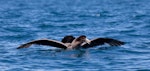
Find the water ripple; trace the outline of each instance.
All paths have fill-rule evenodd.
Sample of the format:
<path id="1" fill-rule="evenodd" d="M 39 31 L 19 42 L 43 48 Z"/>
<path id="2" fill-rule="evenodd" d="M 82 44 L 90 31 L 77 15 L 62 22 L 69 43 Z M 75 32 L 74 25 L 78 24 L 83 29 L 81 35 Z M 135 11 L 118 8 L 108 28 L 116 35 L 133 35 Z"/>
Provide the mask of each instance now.
<path id="1" fill-rule="evenodd" d="M 100 71 L 98 70 L 105 71 L 149 71 L 150 55 L 149 56 L 150 50 L 149 46 L 150 42 L 150 32 L 149 34 L 150 27 L 149 22 L 150 24 L 149 17 L 150 17 L 149 12 L 149 6 L 150 4 L 148 0 L 141 0 L 137 1 L 133 0 L 117 0 L 113 1 L 109 0 L 95 0 L 91 1 L 85 0 L 65 0 L 61 1 L 51 0 L 10 0 L 0 0 L 0 43 L 0 67 L 2 71 L 40 71 L 57 70 L 62 71 L 69 70 L 74 71 L 85 70 L 90 71 L 88 70 Z M 52 47 L 42 46 L 38 46 L 34 45 L 29 48 L 25 49 L 17 50 L 16 48 L 20 45 L 29 41 L 33 40 L 46 38 L 51 39 L 58 40 L 60 41 L 65 35 L 75 35 L 73 36 L 86 35 L 89 39 L 93 39 L 99 37 L 108 37 L 120 40 L 126 42 L 126 44 L 122 46 L 118 47 L 103 46 L 99 46 L 88 49 L 74 50 L 66 51 L 68 50 L 63 50 Z"/>

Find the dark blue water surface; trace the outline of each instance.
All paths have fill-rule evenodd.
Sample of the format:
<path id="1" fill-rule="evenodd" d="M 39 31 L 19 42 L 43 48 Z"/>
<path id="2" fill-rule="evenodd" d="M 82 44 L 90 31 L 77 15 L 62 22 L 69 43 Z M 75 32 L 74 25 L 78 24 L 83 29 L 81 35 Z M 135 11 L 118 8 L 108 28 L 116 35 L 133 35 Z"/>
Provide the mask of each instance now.
<path id="1" fill-rule="evenodd" d="M 150 71 L 150 0 L 0 0 L 0 71 L 81 71 L 139 71 Z M 75 35 L 73 36 L 86 35 L 90 39 L 101 37 L 108 37 L 120 40 L 126 42 L 126 44 L 122 46 L 118 47 L 102 46 L 98 46 L 93 48 L 82 50 L 68 50 L 64 51 L 53 47 L 41 46 L 34 45 L 29 48 L 25 49 L 16 49 L 19 45 L 33 40 L 46 38 L 60 41 L 65 35 Z"/>

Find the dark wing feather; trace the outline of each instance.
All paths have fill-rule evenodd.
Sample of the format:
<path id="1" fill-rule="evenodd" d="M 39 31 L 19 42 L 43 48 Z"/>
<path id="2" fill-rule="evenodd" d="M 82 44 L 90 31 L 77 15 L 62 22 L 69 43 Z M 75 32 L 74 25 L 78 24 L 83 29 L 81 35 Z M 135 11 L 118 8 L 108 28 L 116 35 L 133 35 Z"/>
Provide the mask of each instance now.
<path id="1" fill-rule="evenodd" d="M 61 42 L 66 43 L 70 43 L 76 38 L 74 36 L 70 35 L 66 36 L 61 40 Z"/>
<path id="2" fill-rule="evenodd" d="M 27 48 L 33 44 L 44 45 L 56 47 L 66 49 L 68 47 L 62 43 L 58 41 L 52 40 L 48 40 L 44 39 L 46 40 L 37 40 L 29 42 L 25 44 L 23 44 L 16 49 L 25 48 Z"/>
<path id="3" fill-rule="evenodd" d="M 90 44 L 85 43 L 87 44 L 82 45 L 83 48 L 87 48 L 96 46 L 100 45 L 104 45 L 102 44 L 106 43 L 112 46 L 119 46 L 125 44 L 124 42 L 114 39 L 110 38 L 97 38 L 93 40 L 92 39 Z"/>

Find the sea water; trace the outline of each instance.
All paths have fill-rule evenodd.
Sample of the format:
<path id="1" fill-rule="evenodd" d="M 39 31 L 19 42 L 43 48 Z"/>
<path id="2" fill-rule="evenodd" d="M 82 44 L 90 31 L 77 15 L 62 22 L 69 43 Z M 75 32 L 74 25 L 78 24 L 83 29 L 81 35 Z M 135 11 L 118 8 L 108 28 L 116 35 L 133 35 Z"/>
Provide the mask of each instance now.
<path id="1" fill-rule="evenodd" d="M 150 71 L 150 0 L 0 0 L 0 71 Z M 90 39 L 101 37 L 107 37 L 123 41 L 127 44 L 118 47 L 104 46 L 97 46 L 92 48 L 80 50 L 62 50 L 54 47 L 42 46 L 34 45 L 29 48 L 23 49 L 15 49 L 22 44 L 33 40 L 42 39 L 51 39 L 59 41 L 66 35 L 72 35 L 76 37 L 82 35 L 86 35 Z"/>

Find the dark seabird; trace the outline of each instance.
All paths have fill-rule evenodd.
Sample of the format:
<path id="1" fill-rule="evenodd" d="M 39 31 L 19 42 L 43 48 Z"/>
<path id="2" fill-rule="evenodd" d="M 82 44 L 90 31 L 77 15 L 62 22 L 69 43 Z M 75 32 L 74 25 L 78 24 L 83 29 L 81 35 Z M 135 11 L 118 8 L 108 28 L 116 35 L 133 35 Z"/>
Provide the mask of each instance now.
<path id="1" fill-rule="evenodd" d="M 36 40 L 23 44 L 16 49 L 25 48 L 27 48 L 33 44 L 44 45 L 56 47 L 64 49 L 75 49 L 81 46 L 81 44 L 86 43 L 84 42 L 89 43 L 89 40 L 85 37 L 87 36 L 82 35 L 76 38 L 72 36 L 65 36 L 62 40 L 62 42 L 54 40 L 43 39 L 41 40 Z"/>
<path id="2" fill-rule="evenodd" d="M 111 46 L 120 46 L 125 44 L 126 43 L 115 39 L 109 38 L 98 38 L 91 40 L 87 39 L 86 36 L 83 35 L 76 38 L 71 35 L 67 35 L 69 36 L 65 36 L 61 41 L 60 43 L 60 41 L 52 40 L 44 39 L 40 40 L 36 40 L 23 44 L 16 49 L 25 48 L 27 48 L 33 44 L 44 45 L 51 46 L 64 49 L 75 49 L 79 47 L 84 48 L 89 48 L 100 45 L 104 45 L 106 43 L 110 45 Z"/>

